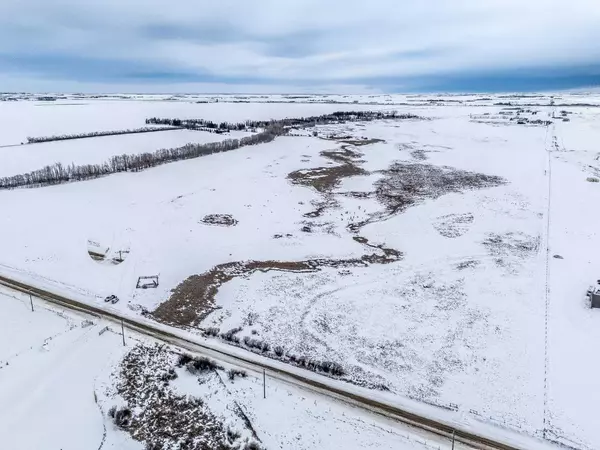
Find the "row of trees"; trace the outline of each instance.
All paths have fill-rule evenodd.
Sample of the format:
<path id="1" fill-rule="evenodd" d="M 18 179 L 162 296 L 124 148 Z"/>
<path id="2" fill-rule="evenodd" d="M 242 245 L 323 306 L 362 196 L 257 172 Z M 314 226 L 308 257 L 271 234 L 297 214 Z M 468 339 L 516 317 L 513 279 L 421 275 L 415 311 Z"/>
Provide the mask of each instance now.
<path id="1" fill-rule="evenodd" d="M 245 130 L 247 126 L 243 123 L 233 124 L 225 122 L 217 123 L 209 120 L 197 119 L 161 118 L 154 117 L 146 119 L 146 124 L 155 124 L 166 125 L 210 132 L 222 133 L 234 130 Z"/>
<path id="2" fill-rule="evenodd" d="M 273 126 L 260 133 L 239 139 L 229 139 L 219 142 L 200 144 L 187 144 L 181 147 L 170 149 L 161 149 L 151 153 L 134 154 L 114 156 L 102 164 L 68 165 L 57 163 L 29 173 L 0 178 L 0 189 L 9 189 L 21 187 L 30 187 L 51 185 L 74 181 L 82 181 L 120 172 L 139 171 L 167 163 L 182 160 L 233 150 L 241 147 L 274 141 L 276 136 L 284 134 L 286 130 L 279 126 Z"/>
<path id="3" fill-rule="evenodd" d="M 68 165 L 57 163 L 29 173 L 0 178 L 0 189 L 10 189 L 20 187 L 45 186 L 73 181 L 81 181 L 120 172 L 138 171 L 168 163 L 232 150 L 249 145 L 254 145 L 273 141 L 276 136 L 287 133 L 290 127 L 306 127 L 334 123 L 344 123 L 350 121 L 368 121 L 388 119 L 417 119 L 421 117 L 411 114 L 400 114 L 396 112 L 370 111 L 343 111 L 326 115 L 303 118 L 288 118 L 279 120 L 259 121 L 247 121 L 243 123 L 232 124 L 225 122 L 218 125 L 218 129 L 225 131 L 261 128 L 265 131 L 239 139 L 229 139 L 219 142 L 203 144 L 187 144 L 181 147 L 169 149 L 162 149 L 149 153 L 114 156 L 102 164 Z M 199 129 L 201 127 L 210 129 L 215 123 L 201 119 L 166 119 L 150 118 L 146 122 L 173 126 L 179 128 Z M 36 139 L 57 140 L 106 135 L 110 133 L 115 134 L 124 134 L 128 132 L 138 132 L 161 131 L 166 129 L 148 127 L 143 129 L 112 132 L 100 132 L 83 135 L 57 136 L 50 138 L 30 138 L 37 142 L 44 142 Z"/>
<path id="4" fill-rule="evenodd" d="M 339 111 L 331 114 L 316 116 L 297 118 L 289 118 L 277 120 L 259 121 L 248 120 L 244 122 L 234 123 L 225 122 L 217 123 L 208 120 L 198 119 L 158 118 L 155 117 L 146 119 L 146 124 L 156 124 L 167 125 L 192 129 L 205 129 L 208 131 L 213 130 L 217 132 L 238 131 L 260 128 L 265 128 L 276 125 L 287 127 L 302 127 L 335 123 L 343 123 L 351 121 L 368 121 L 388 119 L 398 120 L 399 119 L 416 119 L 420 117 L 413 114 L 399 114 L 395 111 L 390 112 L 378 111 Z"/>
<path id="5" fill-rule="evenodd" d="M 38 137 L 27 137 L 27 142 L 31 144 L 36 143 L 67 140 L 116 135 L 144 133 L 165 131 L 184 128 L 182 127 L 141 127 L 143 128 L 120 130 L 102 131 L 85 133 L 73 134 L 57 135 Z"/>

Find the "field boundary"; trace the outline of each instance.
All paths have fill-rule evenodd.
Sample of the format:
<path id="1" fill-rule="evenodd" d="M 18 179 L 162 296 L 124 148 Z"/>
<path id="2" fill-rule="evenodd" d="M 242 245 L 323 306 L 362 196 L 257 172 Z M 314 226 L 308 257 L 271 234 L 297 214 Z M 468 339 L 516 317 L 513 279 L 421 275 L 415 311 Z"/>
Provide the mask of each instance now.
<path id="1" fill-rule="evenodd" d="M 188 336 L 184 336 L 172 330 L 168 330 L 158 324 L 153 324 L 79 301 L 0 275 L 0 284 L 13 290 L 34 296 L 41 299 L 78 312 L 92 315 L 109 320 L 136 332 L 184 349 L 222 360 L 260 373 L 265 369 L 270 377 L 337 399 L 369 411 L 397 420 L 406 424 L 437 435 L 478 449 L 491 450 L 516 450 L 530 448 L 535 439 L 538 448 L 547 444 L 527 435 L 518 435 L 533 441 L 526 446 L 522 444 L 509 444 L 438 419 L 431 418 L 384 400 L 378 400 L 369 397 L 354 386 L 350 389 L 345 389 L 336 384 L 336 380 L 330 380 L 324 377 L 310 373 L 302 374 L 292 368 L 286 368 L 285 364 L 252 354 L 242 355 L 245 351 L 237 351 L 211 345 Z"/>

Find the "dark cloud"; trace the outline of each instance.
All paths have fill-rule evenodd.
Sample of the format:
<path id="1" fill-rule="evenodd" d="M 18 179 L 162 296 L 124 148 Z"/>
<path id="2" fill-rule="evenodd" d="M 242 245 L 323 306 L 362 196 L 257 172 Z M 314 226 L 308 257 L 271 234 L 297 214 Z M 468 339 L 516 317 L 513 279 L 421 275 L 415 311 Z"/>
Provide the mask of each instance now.
<path id="1" fill-rule="evenodd" d="M 600 61 L 600 28 L 600 4 L 595 0 L 578 0 L 568 3 L 557 0 L 502 0 L 417 3 L 406 0 L 373 0 L 367 4 L 358 0 L 320 2 L 316 0 L 261 0 L 205 2 L 182 0 L 171 8 L 160 0 L 58 0 L 50 2 L 39 0 L 4 0 L 0 5 L 0 74 L 13 85 L 25 88 L 36 80 L 54 80 L 57 86 L 68 86 L 69 82 L 150 85 L 154 83 L 173 86 L 214 83 L 223 86 L 252 85 L 295 86 L 309 91 L 335 85 L 391 91 L 406 90 L 539 90 L 599 84 L 596 61 Z"/>

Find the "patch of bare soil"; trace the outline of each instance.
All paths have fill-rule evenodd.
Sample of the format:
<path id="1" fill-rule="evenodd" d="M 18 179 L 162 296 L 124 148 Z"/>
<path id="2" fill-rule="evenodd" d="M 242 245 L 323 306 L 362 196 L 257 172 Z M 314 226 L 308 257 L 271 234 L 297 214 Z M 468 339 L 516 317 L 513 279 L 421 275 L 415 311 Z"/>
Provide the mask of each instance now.
<path id="1" fill-rule="evenodd" d="M 477 267 L 480 263 L 479 261 L 475 260 L 467 260 L 459 263 L 454 266 L 458 270 L 464 270 Z"/>
<path id="2" fill-rule="evenodd" d="M 343 178 L 360 175 L 364 175 L 368 172 L 352 164 L 344 164 L 339 166 L 324 167 L 320 167 L 309 169 L 302 169 L 291 173 L 287 176 L 294 184 L 298 184 L 307 187 L 312 187 L 321 192 L 327 192 L 338 186 L 340 182 Z"/>
<path id="3" fill-rule="evenodd" d="M 440 235 L 449 238 L 455 238 L 464 235 L 468 230 L 474 219 L 473 213 L 465 213 L 463 214 L 451 214 L 438 217 L 434 222 L 433 225 Z"/>
<path id="4" fill-rule="evenodd" d="M 374 192 L 354 191 L 349 191 L 347 192 L 340 192 L 336 195 L 341 195 L 341 196 L 359 199 L 365 199 L 370 198 L 374 196 Z"/>
<path id="5" fill-rule="evenodd" d="M 239 448 L 240 442 L 235 442 L 236 434 L 229 432 L 219 418 L 212 413 L 200 398 L 178 395 L 169 386 L 169 381 L 177 376 L 174 370 L 174 355 L 158 345 L 152 347 L 140 345 L 135 347 L 126 355 L 121 364 L 117 391 L 127 403 L 127 421 L 121 422 L 121 427 L 134 439 L 145 444 L 145 448 L 150 450 L 172 448 L 195 450 L 211 449 L 228 450 Z"/>
<path id="6" fill-rule="evenodd" d="M 412 158 L 419 161 L 424 161 L 428 159 L 428 158 L 425 151 L 420 149 L 418 150 L 413 150 L 411 153 Z"/>
<path id="7" fill-rule="evenodd" d="M 385 258 L 391 259 L 400 260 L 403 254 L 399 251 L 391 248 L 386 247 L 382 244 L 376 245 L 378 244 L 371 244 L 367 238 L 360 236 L 354 236 L 353 239 L 358 242 L 368 247 L 376 249 L 381 250 L 385 256 Z M 374 255 L 377 256 L 379 255 Z"/>
<path id="8" fill-rule="evenodd" d="M 533 255 L 538 251 L 540 243 L 540 236 L 533 236 L 518 232 L 509 232 L 504 234 L 490 233 L 486 239 L 482 243 L 499 267 L 504 267 L 510 272 L 517 270 L 522 260 Z"/>
<path id="9" fill-rule="evenodd" d="M 352 232 L 357 232 L 365 225 L 376 222 L 386 220 L 410 207 L 428 199 L 435 199 L 449 193 L 458 193 L 470 190 L 480 189 L 502 185 L 506 182 L 503 178 L 495 176 L 461 170 L 446 166 L 437 166 L 419 163 L 399 162 L 392 164 L 387 170 L 379 171 L 384 175 L 381 179 L 375 182 L 375 196 L 386 209 L 371 214 L 367 219 L 360 222 L 349 224 L 347 228 Z"/>
<path id="10" fill-rule="evenodd" d="M 305 218 L 312 219 L 320 217 L 327 210 L 338 207 L 339 204 L 332 192 L 334 188 L 338 187 L 342 180 L 347 177 L 369 174 L 358 165 L 365 161 L 360 160 L 363 154 L 351 149 L 349 145 L 343 145 L 341 149 L 322 151 L 320 155 L 330 160 L 329 164 L 336 164 L 329 167 L 319 167 L 315 168 L 298 170 L 293 172 L 288 175 L 288 179 L 293 183 L 307 187 L 312 187 L 322 194 L 322 200 L 311 202 L 315 209 L 304 214 Z M 308 221 L 303 224 L 301 231 L 309 233 L 317 230 L 335 234 L 335 226 L 332 222 L 318 223 L 312 221 Z"/>
<path id="11" fill-rule="evenodd" d="M 361 146 L 368 145 L 376 143 L 383 143 L 387 142 L 385 140 L 373 138 L 369 139 L 365 138 L 366 139 L 350 139 L 338 140 L 338 142 L 340 142 L 351 145 L 357 146 Z"/>
<path id="12" fill-rule="evenodd" d="M 213 225 L 226 226 L 234 226 L 239 222 L 228 214 L 209 214 L 204 217 L 201 222 L 205 224 Z"/>
<path id="13" fill-rule="evenodd" d="M 438 166 L 416 163 L 393 163 L 388 170 L 383 171 L 384 176 L 375 183 L 376 189 L 376 195 L 380 202 L 390 211 L 402 211 L 416 203 L 429 199 L 436 199 L 448 193 L 457 193 L 470 190 L 492 187 L 504 184 L 505 180 L 500 177 L 461 170 L 446 166 Z"/>
<path id="14" fill-rule="evenodd" d="M 323 200 L 311 202 L 311 203 L 315 208 L 314 210 L 304 214 L 303 216 L 307 218 L 315 218 L 319 217 L 328 209 L 337 207 L 339 204 L 332 195 L 323 196 Z"/>
<path id="15" fill-rule="evenodd" d="M 255 261 L 231 262 L 218 265 L 203 274 L 190 276 L 176 287 L 167 301 L 159 305 L 150 315 L 157 321 L 174 326 L 191 327 L 198 326 L 215 308 L 215 298 L 220 286 L 236 277 L 247 277 L 257 271 L 264 272 L 274 271 L 295 272 L 317 272 L 323 267 L 343 268 L 350 267 L 365 267 L 371 264 L 387 264 L 397 261 L 401 256 L 400 252 L 380 246 L 371 245 L 371 247 L 381 250 L 384 254 L 366 254 L 359 258 L 345 259 L 316 259 L 301 261 Z"/>
<path id="16" fill-rule="evenodd" d="M 327 158 L 333 162 L 341 163 L 340 165 L 328 167 L 321 167 L 297 170 L 288 174 L 288 178 L 292 183 L 308 187 L 314 187 L 318 192 L 327 193 L 339 185 L 342 179 L 353 176 L 362 175 L 369 173 L 357 165 L 362 161 L 357 160 L 363 155 L 348 148 L 348 146 L 343 146 L 341 150 L 333 150 L 320 152 L 322 156 Z"/>

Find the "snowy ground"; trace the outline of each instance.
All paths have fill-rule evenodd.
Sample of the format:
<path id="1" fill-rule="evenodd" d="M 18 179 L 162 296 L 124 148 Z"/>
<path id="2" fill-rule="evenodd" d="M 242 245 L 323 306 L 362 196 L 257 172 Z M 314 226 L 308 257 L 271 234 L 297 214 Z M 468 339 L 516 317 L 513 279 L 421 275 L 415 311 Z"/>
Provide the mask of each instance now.
<path id="1" fill-rule="evenodd" d="M 48 307 L 34 300 L 35 311 L 31 312 L 29 300 L 17 294 L 14 299 L 2 293 L 0 297 L 0 315 L 2 319 L 0 353 L 0 433 L 3 448 L 30 450 L 42 448 L 72 450 L 97 448 L 103 437 L 105 420 L 94 399 L 97 377 L 124 353 L 120 336 L 110 332 L 98 335 L 102 327 L 99 323 L 85 324 L 87 318 L 66 313 Z"/>
<path id="2" fill-rule="evenodd" d="M 226 139 L 238 139 L 251 134 L 244 132 L 233 132 L 226 134 L 216 134 L 207 132 L 184 130 L 172 130 L 159 132 L 97 137 L 91 138 L 40 143 L 15 147 L 6 147 L 0 148 L 0 160 L 5 161 L 0 168 L 0 177 L 26 173 L 59 162 L 64 165 L 75 164 L 100 164 L 109 160 L 113 155 L 136 154 L 147 152 L 152 152 L 158 149 L 179 147 L 189 143 L 206 143 L 215 142 Z"/>
<path id="3" fill-rule="evenodd" d="M 3 325 L 0 330 L 0 432 L 2 447 L 17 450 L 58 449 L 69 450 L 100 449 L 143 450 L 144 445 L 116 426 L 107 413 L 113 405 L 121 406 L 124 402 L 117 393 L 121 361 L 138 346 L 152 348 L 154 344 L 135 335 L 127 335 L 127 346 L 123 348 L 121 335 L 111 329 L 100 334 L 106 323 L 60 310 L 34 299 L 34 313 L 27 297 L 4 290 L 0 294 L 0 315 Z M 268 381 L 267 400 L 263 399 L 263 387 L 261 374 L 249 373 L 247 377 L 230 381 L 225 370 L 194 376 L 183 368 L 177 370 L 178 378 L 168 387 L 177 395 L 192 396 L 203 401 L 208 411 L 229 429 L 240 434 L 239 442 L 257 440 L 263 448 L 309 449 L 318 446 L 333 448 L 341 442 L 348 448 L 411 449 L 419 450 L 449 448 L 449 443 L 377 416 L 359 411 L 349 406 L 270 379 Z M 240 409 L 246 413 L 257 436 L 255 440 L 239 415 Z M 173 368 L 175 359 L 166 348 L 163 359 L 172 363 L 154 370 Z"/>
<path id="4" fill-rule="evenodd" d="M 249 119 L 263 120 L 320 115 L 342 110 L 373 109 L 372 106 L 357 105 L 315 104 L 279 104 L 245 103 L 233 105 L 225 103 L 198 104 L 192 101 L 170 102 L 145 100 L 131 101 L 109 100 L 63 100 L 55 102 L 36 102 L 32 101 L 0 102 L 0 120 L 3 124 L 0 145 L 12 145 L 26 142 L 26 137 L 32 137 L 140 128 L 145 126 L 145 119 L 152 117 L 184 118 L 202 118 L 214 121 L 242 122 Z"/>
<path id="5" fill-rule="evenodd" d="M 583 449 L 600 448 L 596 427 L 600 398 L 595 388 L 598 363 L 588 351 L 600 338 L 599 315 L 589 308 L 583 296 L 588 285 L 600 277 L 594 250 L 599 242 L 594 204 L 598 203 L 600 184 L 585 180 L 599 175 L 600 114 L 595 107 L 536 108 L 538 118 L 547 119 L 564 108 L 571 112 L 568 123 L 558 118 L 551 127 L 523 125 L 500 118 L 506 98 L 493 98 L 484 106 L 405 106 L 393 108 L 432 118 L 428 121 L 385 122 L 322 127 L 321 137 L 333 134 L 384 140 L 361 146 L 350 145 L 362 175 L 342 179 L 328 193 L 290 182 L 288 175 L 294 171 L 335 167 L 340 164 L 320 152 L 340 149 L 344 143 L 307 136 L 281 137 L 272 143 L 159 167 L 144 172 L 121 174 L 86 182 L 51 187 L 0 192 L 1 263 L 8 269 L 94 296 L 100 305 L 104 296 L 115 293 L 122 301 L 110 307 L 133 313 L 143 308 L 151 311 L 170 297 L 170 291 L 191 275 L 204 273 L 221 264 L 237 261 L 293 261 L 350 259 L 380 253 L 373 244 L 402 252 L 400 261 L 363 267 L 327 267 L 308 273 L 270 271 L 241 275 L 221 285 L 215 299 L 217 310 L 206 317 L 200 326 L 218 326 L 223 332 L 241 326 L 239 337 L 248 336 L 284 347 L 286 352 L 341 363 L 354 380 L 384 385 L 394 394 L 455 411 L 468 417 Z M 134 127 L 150 115 L 231 120 L 320 114 L 354 106 L 350 105 L 155 102 L 90 101 L 92 110 L 79 128 L 34 126 L 35 115 L 26 133 L 38 135 Z M 394 163 L 453 168 L 503 178 L 504 184 L 420 198 L 398 214 L 381 215 L 385 208 L 373 187 Z M 131 253 L 119 266 L 97 264 L 86 252 L 90 238 L 112 248 L 127 247 Z M 53 144 L 55 154 L 78 158 L 78 150 L 96 154 L 104 137 Z M 86 111 L 87 106 L 35 106 L 35 102 L 0 103 L 0 115 L 13 117 L 17 108 L 25 115 L 34 110 Z M 201 221 L 208 214 L 229 214 L 238 222 L 233 226 L 210 225 Z M 160 275 L 159 289 L 135 290 L 137 276 Z M 24 160 L 16 152 L 0 152 L 1 167 Z M 128 137 L 149 143 L 175 133 L 166 132 Z M 348 226 L 375 216 L 381 218 L 361 227 L 358 242 Z M 597 103 L 598 98 L 563 97 L 562 102 Z M 335 201 L 317 217 L 305 217 L 327 200 Z M 113 122 L 112 108 L 136 124 Z M 517 101 L 549 104 L 548 96 Z M 472 119 L 487 114 L 496 118 L 492 123 Z M 119 145 L 127 136 L 109 138 Z"/>

